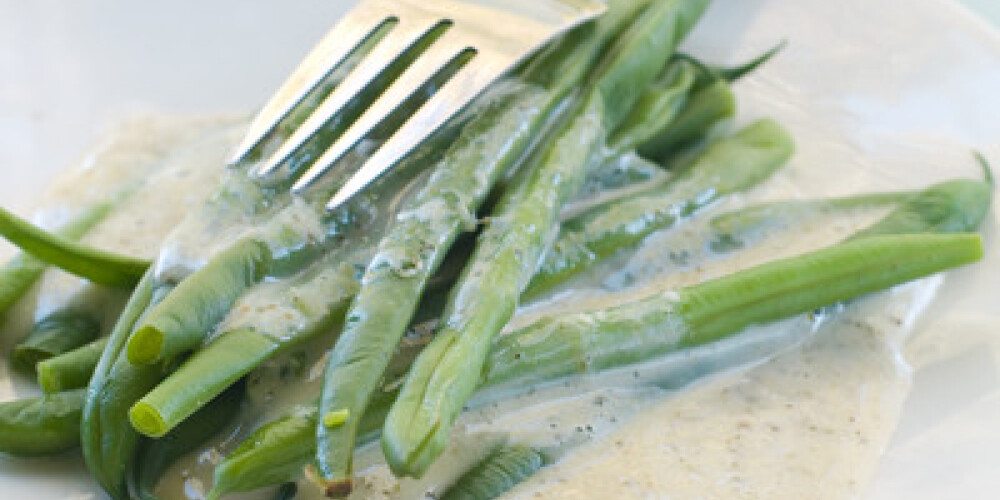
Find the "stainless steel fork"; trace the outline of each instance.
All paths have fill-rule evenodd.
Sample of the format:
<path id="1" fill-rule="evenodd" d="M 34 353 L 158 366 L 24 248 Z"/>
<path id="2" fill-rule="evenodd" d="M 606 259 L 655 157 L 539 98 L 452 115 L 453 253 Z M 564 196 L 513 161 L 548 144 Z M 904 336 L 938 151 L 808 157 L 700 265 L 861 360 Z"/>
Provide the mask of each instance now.
<path id="1" fill-rule="evenodd" d="M 576 25 L 600 15 L 606 8 L 601 0 L 365 0 L 333 27 L 280 88 L 253 121 L 247 135 L 232 157 L 230 164 L 240 163 L 335 70 L 378 30 L 388 30 L 277 150 L 262 162 L 255 175 L 265 177 L 291 158 L 361 92 L 373 84 L 388 66 L 428 37 L 433 30 L 443 31 L 324 152 L 293 185 L 293 192 L 301 192 L 316 181 L 422 86 L 460 58 L 469 59 L 380 146 L 330 200 L 326 208 L 333 210 L 382 175 L 455 115 L 491 83 L 547 42 Z"/>

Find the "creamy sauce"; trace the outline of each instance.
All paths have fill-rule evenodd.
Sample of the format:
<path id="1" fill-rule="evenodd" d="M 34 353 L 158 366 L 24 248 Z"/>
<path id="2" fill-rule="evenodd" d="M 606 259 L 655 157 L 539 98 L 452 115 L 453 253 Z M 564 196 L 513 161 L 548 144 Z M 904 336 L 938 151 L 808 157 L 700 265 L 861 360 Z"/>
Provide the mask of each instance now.
<path id="1" fill-rule="evenodd" d="M 456 427 L 454 443 L 422 481 L 392 479 L 375 444 L 359 452 L 357 499 L 415 499 L 439 492 L 496 444 L 507 439 L 539 447 L 561 459 L 504 498 L 790 498 L 843 499 L 855 497 L 871 476 L 893 429 L 907 391 L 909 373 L 899 351 L 915 316 L 932 295 L 939 280 L 929 278 L 816 317 L 805 316 L 750 330 L 738 338 L 597 376 L 579 377 L 526 391 L 501 388 L 478 397 Z M 182 121 L 148 123 L 101 150 L 100 156 L 56 185 L 48 200 L 60 200 L 60 208 L 43 212 L 39 219 L 51 225 L 73 206 L 125 192 L 122 208 L 89 236 L 86 241 L 135 255 L 154 256 L 163 236 L 204 199 L 223 175 L 223 157 L 241 130 L 239 120 Z M 622 255 L 574 281 L 572 293 L 560 293 L 523 307 L 508 331 L 541 315 L 598 307 L 718 276 L 768 260 L 802 253 L 837 241 L 881 216 L 885 209 L 871 209 L 835 217 L 808 215 L 750 239 L 737 251 L 719 253 L 704 244 L 711 233 L 704 219 L 650 237 L 635 254 Z M 325 339 L 268 363 L 253 375 L 248 407 L 236 432 L 175 466 L 161 488 L 168 498 L 200 498 L 210 481 L 211 467 L 258 423 L 281 415 L 289 406 L 308 403 L 318 393 Z M 172 236 L 159 271 L 184 276 L 219 244 L 208 241 L 218 222 L 190 217 Z M 714 213 L 758 201 L 815 193 L 802 184 L 794 168 L 761 188 L 712 208 Z M 60 304 L 76 292 L 51 272 L 42 286 L 40 303 Z M 302 223 L 296 238 L 322 238 L 322 229 L 309 213 L 293 203 L 281 213 Z M 266 308 L 279 301 L 264 283 L 238 307 Z M 236 235 L 221 233 L 229 241 L 252 230 L 278 241 L 246 218 Z M 299 498 L 320 498 L 312 488 L 303 487 Z M 293 309 L 274 309 L 277 315 L 295 314 Z M 295 381 L 288 379 L 288 365 L 294 365 Z"/>
<path id="2" fill-rule="evenodd" d="M 113 210 L 80 241 L 84 243 L 126 255 L 154 259 L 159 252 L 165 236 L 193 209 L 201 205 L 210 191 L 217 185 L 224 172 L 220 167 L 231 143 L 241 135 L 245 119 L 229 117 L 165 117 L 143 116 L 127 120 L 78 165 L 67 170 L 39 199 L 40 208 L 31 219 L 44 227 L 58 227 L 89 206 L 107 202 L 114 205 Z M 101 287 L 62 272 L 50 271 L 44 274 L 34 293 L 21 303 L 4 327 L 15 338 L 22 338 L 32 322 L 67 304 L 84 304 L 95 310 L 107 310 L 102 326 L 106 332 L 116 319 L 116 311 L 128 296 L 125 291 Z"/>

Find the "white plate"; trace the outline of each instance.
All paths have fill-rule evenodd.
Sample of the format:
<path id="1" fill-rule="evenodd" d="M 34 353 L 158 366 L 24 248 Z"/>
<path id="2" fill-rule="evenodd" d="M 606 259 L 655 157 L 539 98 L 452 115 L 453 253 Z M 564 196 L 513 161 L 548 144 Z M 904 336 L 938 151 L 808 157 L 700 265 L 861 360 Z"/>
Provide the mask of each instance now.
<path id="1" fill-rule="evenodd" d="M 791 127 L 799 142 L 798 162 L 833 172 L 843 161 L 872 166 L 872 176 L 845 178 L 822 189 L 832 195 L 889 186 L 918 187 L 933 179 L 976 174 L 968 152 L 977 147 L 1000 165 L 1000 36 L 985 23 L 945 0 L 718 0 L 687 47 L 709 61 L 740 61 L 785 38 L 791 46 L 761 73 L 740 85 L 742 116 L 772 115 Z M 354 2 L 310 0 L 283 2 L 28 2 L 0 0 L 0 133 L 0 199 L 4 205 L 26 213 L 34 197 L 61 167 L 76 159 L 114 119 L 136 110 L 193 111 L 246 111 L 260 104 L 325 29 Z M 1000 337 L 1000 256 L 996 210 L 987 222 L 988 261 L 954 274 L 921 328 L 936 333 L 953 327 L 963 346 L 955 356 L 922 354 L 933 362 L 915 374 L 915 388 L 896 437 L 868 496 L 870 500 L 942 498 L 994 499 L 1000 483 L 1000 364 L 982 335 L 991 329 Z M 0 498 L 75 499 L 102 498 L 72 456 L 64 459 L 23 462 L 0 459 Z"/>

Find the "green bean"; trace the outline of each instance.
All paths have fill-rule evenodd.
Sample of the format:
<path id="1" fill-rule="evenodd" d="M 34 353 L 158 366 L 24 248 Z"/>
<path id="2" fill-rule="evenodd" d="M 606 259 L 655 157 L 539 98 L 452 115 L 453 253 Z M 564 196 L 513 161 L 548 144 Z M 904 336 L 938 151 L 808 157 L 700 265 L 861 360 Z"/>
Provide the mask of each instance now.
<path id="1" fill-rule="evenodd" d="M 785 47 L 786 43 L 782 42 L 752 60 L 734 67 L 710 66 L 697 59 L 685 54 L 680 54 L 675 57 L 676 62 L 692 65 L 695 77 L 690 93 L 677 117 L 665 127 L 661 127 L 637 145 L 637 153 L 669 168 L 684 167 L 700 152 L 719 126 L 735 116 L 736 106 L 735 97 L 730 87 L 733 83 L 756 70 L 771 59 Z"/>
<path id="2" fill-rule="evenodd" d="M 611 149 L 615 151 L 630 151 L 661 133 L 665 129 L 670 127 L 684 106 L 695 80 L 695 71 L 690 63 L 679 61 L 668 65 L 663 72 L 639 97 L 629 114 L 613 133 L 609 141 Z"/>
<path id="3" fill-rule="evenodd" d="M 723 196 L 752 187 L 767 178 L 790 158 L 794 149 L 793 140 L 783 127 L 771 120 L 761 120 L 710 146 L 694 163 L 662 185 L 637 194 L 596 207 L 564 223 L 557 239 L 543 261 L 524 295 L 529 298 L 551 288 L 617 251 L 634 245 L 653 232 L 673 226 L 680 220 L 717 201 Z"/>
<path id="4" fill-rule="evenodd" d="M 184 280 L 159 304 L 152 309 L 129 340 L 127 349 L 128 359 L 131 363 L 144 365 L 172 359 L 185 352 L 193 349 L 203 342 L 207 334 L 226 314 L 243 291 L 262 277 L 270 256 L 268 248 L 257 240 L 248 238 L 243 240 L 212 258 L 198 273 Z"/>
<path id="5" fill-rule="evenodd" d="M 529 478 L 542 468 L 547 461 L 544 455 L 535 449 L 521 445 L 503 446 L 491 454 L 480 463 L 467 472 L 441 496 L 441 500 L 493 500 Z"/>
<path id="6" fill-rule="evenodd" d="M 183 363 L 178 369 L 132 407 L 129 414 L 133 426 L 147 436 L 160 437 L 254 368 L 277 353 L 333 329 L 342 319 L 348 304 L 358 287 L 353 268 L 345 264 L 338 266 L 329 264 L 333 258 L 316 263 L 320 273 L 290 286 L 284 283 L 265 284 L 238 300 L 228 320 L 222 323 L 223 331 Z"/>
<path id="7" fill-rule="evenodd" d="M 663 163 L 686 145 L 702 137 L 715 125 L 734 116 L 736 109 L 735 97 L 728 82 L 720 79 L 703 89 L 695 91 L 688 99 L 675 120 L 659 134 L 646 140 L 638 149 L 639 155 Z"/>
<path id="8" fill-rule="evenodd" d="M 382 442 L 388 463 L 396 475 L 421 476 L 445 447 L 453 422 L 475 388 L 492 339 L 511 318 L 521 293 L 535 272 L 563 205 L 579 190 L 591 164 L 600 157 L 612 131 L 619 127 L 648 85 L 664 70 L 677 44 L 700 17 L 708 1 L 682 1 L 655 2 L 630 27 L 603 60 L 584 95 L 580 107 L 555 138 L 534 169 L 529 170 L 505 193 L 482 236 L 473 258 L 452 294 L 439 331 L 429 346 L 420 354 L 386 422 Z"/>
<path id="9" fill-rule="evenodd" d="M 153 490 L 165 470 L 182 456 L 195 450 L 207 440 L 223 431 L 238 415 L 243 397 L 243 386 L 237 385 L 232 387 L 213 400 L 187 420 L 160 439 L 146 441 L 140 450 L 132 476 L 130 486 L 133 496 L 141 500 L 159 500 Z"/>
<path id="10" fill-rule="evenodd" d="M 37 378 L 42 391 L 47 394 L 51 394 L 87 386 L 108 342 L 108 338 L 101 338 L 78 348 L 42 361 L 37 364 Z"/>
<path id="11" fill-rule="evenodd" d="M 351 471 L 356 433 L 369 399 L 375 390 L 415 310 L 428 281 L 459 233 L 472 222 L 476 211 L 500 176 L 520 159 L 543 127 L 584 77 L 606 43 L 644 2 L 620 2 L 598 23 L 571 34 L 568 42 L 562 42 L 538 59 L 540 63 L 527 67 L 524 78 L 535 85 L 529 87 L 514 100 L 488 109 L 467 125 L 420 192 L 402 210 L 390 232 L 380 243 L 378 252 L 366 271 L 361 290 L 351 305 L 343 332 L 331 355 L 324 381 L 322 414 L 348 409 L 346 424 L 333 429 L 319 426 L 318 464 L 330 494 L 344 494 L 350 491 Z"/>
<path id="12" fill-rule="evenodd" d="M 45 262 L 27 253 L 21 253 L 0 268 L 0 318 L 4 315 L 28 290 L 37 280 L 47 266 Z M 85 209 L 67 224 L 55 230 L 55 234 L 62 238 L 70 240 L 77 240 L 87 233 L 110 213 L 112 207 L 111 203 L 99 203 Z"/>
<path id="13" fill-rule="evenodd" d="M 260 488 L 284 483 L 300 476 L 304 467 L 314 462 L 316 454 L 316 428 L 320 423 L 318 405 L 296 409 L 286 416 L 264 425 L 255 431 L 215 468 L 213 488 L 206 496 L 206 500 L 216 500 L 225 494 L 251 491 Z M 375 394 L 359 426 L 360 442 L 374 440 L 392 403 L 398 395 L 397 391 L 386 392 L 379 390 Z"/>
<path id="14" fill-rule="evenodd" d="M 96 283 L 110 286 L 127 287 L 134 286 L 151 264 L 145 260 L 124 256 L 82 245 L 71 240 L 46 231 L 0 207 L 0 234 L 29 254 L 49 264 Z"/>
<path id="15" fill-rule="evenodd" d="M 978 234 L 916 234 L 872 236 L 839 244 L 800 256 L 772 262 L 675 291 L 661 292 L 641 300 L 597 311 L 546 318 L 499 339 L 491 352 L 483 377 L 493 383 L 512 382 L 527 384 L 582 372 L 591 372 L 649 359 L 677 349 L 709 343 L 738 332 L 750 325 L 766 323 L 849 299 L 981 259 L 982 243 Z"/>
<path id="16" fill-rule="evenodd" d="M 206 496 L 206 500 L 216 500 L 225 494 L 248 491 L 267 486 L 283 483 L 300 475 L 303 467 L 314 459 L 316 446 L 315 431 L 317 423 L 317 411 L 315 407 L 300 414 L 294 414 L 263 426 L 257 430 L 216 467 L 213 488 Z M 266 464 L 262 467 L 257 465 L 262 461 Z M 276 447 L 271 443 L 280 443 Z"/>
<path id="17" fill-rule="evenodd" d="M 34 325 L 28 336 L 11 351 L 11 359 L 14 366 L 21 371 L 28 373 L 35 373 L 37 363 L 59 355 L 63 354 L 94 340 L 100 335 L 100 321 L 94 318 L 92 314 L 72 307 L 50 314 Z"/>
<path id="18" fill-rule="evenodd" d="M 130 412 L 130 419 L 138 431 L 154 437 L 167 431 L 207 401 L 264 361 L 294 346 L 335 329 L 342 320 L 348 304 L 358 290 L 358 265 L 347 264 L 370 259 L 368 250 L 347 257 L 335 250 L 292 279 L 258 285 L 238 300 L 227 317 L 219 326 L 219 333 L 182 364 L 179 368 L 135 405 Z M 435 275 L 436 287 L 451 283 L 452 279 Z"/>
<path id="19" fill-rule="evenodd" d="M 85 390 L 79 389 L 73 391 L 57 393 L 36 398 L 0 403 L 0 452 L 21 456 L 34 456 L 54 454 L 69 450 L 79 445 L 80 441 L 79 425 L 81 412 L 86 394 Z"/>
<path id="20" fill-rule="evenodd" d="M 116 367 L 130 335 L 140 318 L 156 297 L 152 272 L 147 272 L 131 297 L 113 329 L 89 384 L 80 427 L 81 444 L 85 462 L 89 471 L 113 498 L 127 500 L 125 463 L 129 463 L 138 441 L 131 436 L 131 426 L 121 424 L 126 421 L 128 406 L 123 409 L 119 399 L 125 395 L 117 392 L 117 387 L 122 381 L 116 381 Z M 123 463 L 121 457 L 127 457 Z"/>

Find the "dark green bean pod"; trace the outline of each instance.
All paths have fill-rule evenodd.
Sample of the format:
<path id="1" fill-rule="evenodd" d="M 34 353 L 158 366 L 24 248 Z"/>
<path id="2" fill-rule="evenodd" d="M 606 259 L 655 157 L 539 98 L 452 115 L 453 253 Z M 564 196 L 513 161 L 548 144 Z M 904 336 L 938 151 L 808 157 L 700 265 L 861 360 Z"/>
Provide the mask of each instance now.
<path id="1" fill-rule="evenodd" d="M 35 373 L 37 363 L 73 350 L 94 340 L 100 335 L 101 325 L 92 313 L 73 308 L 53 312 L 34 325 L 26 338 L 11 350 L 11 360 L 16 369 L 26 373 Z"/>
<path id="2" fill-rule="evenodd" d="M 514 487 L 530 478 L 546 464 L 546 458 L 541 452 L 523 445 L 502 446 L 466 473 L 439 498 L 443 500 L 494 500 Z"/>
<path id="3" fill-rule="evenodd" d="M 121 287 L 130 287 L 136 284 L 150 265 L 149 261 L 115 254 L 77 243 L 67 238 L 46 231 L 0 207 L 0 234 L 24 251 L 47 263 L 98 284 Z"/>
<path id="4" fill-rule="evenodd" d="M 21 456 L 35 456 L 55 454 L 73 449 L 80 444 L 80 433 L 79 424 L 86 394 L 85 390 L 80 389 L 29 399 L 0 403 L 0 452 Z"/>
<path id="5" fill-rule="evenodd" d="M 95 369 L 108 342 L 108 338 L 101 338 L 71 351 L 47 359 L 37 364 L 37 378 L 42 391 L 47 394 L 51 394 L 78 388 L 87 387 Z"/>

